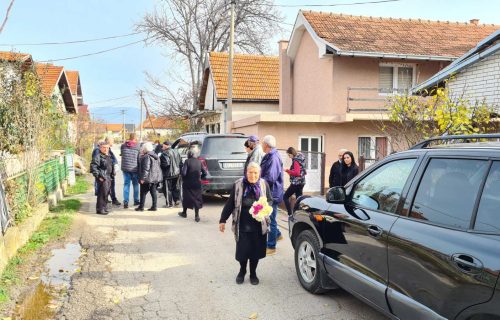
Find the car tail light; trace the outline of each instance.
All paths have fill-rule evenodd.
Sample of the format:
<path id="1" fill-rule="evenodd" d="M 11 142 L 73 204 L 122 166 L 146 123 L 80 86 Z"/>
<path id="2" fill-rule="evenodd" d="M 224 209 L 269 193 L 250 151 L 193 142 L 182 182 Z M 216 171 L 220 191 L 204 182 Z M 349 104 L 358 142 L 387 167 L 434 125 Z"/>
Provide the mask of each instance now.
<path id="1" fill-rule="evenodd" d="M 199 159 L 201 163 L 203 169 L 208 173 L 208 166 L 206 160 L 202 157 L 198 157 L 198 161 Z"/>

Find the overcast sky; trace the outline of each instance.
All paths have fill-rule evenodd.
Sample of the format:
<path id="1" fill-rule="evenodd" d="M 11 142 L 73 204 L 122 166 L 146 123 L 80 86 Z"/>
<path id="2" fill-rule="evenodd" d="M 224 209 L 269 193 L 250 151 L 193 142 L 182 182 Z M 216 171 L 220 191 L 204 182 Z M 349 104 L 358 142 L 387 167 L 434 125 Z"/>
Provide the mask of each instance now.
<path id="1" fill-rule="evenodd" d="M 158 1 L 151 0 L 16 0 L 5 28 L 0 37 L 0 44 L 13 44 L 72 41 L 128 34 L 134 32 L 134 26 L 146 12 L 151 11 Z M 165 49 L 157 46 L 145 47 L 140 43 L 117 50 L 82 58 L 53 62 L 64 67 L 68 70 L 78 70 L 80 74 L 84 99 L 95 116 L 105 119 L 108 123 L 121 123 L 120 109 L 126 109 L 126 123 L 139 123 L 139 101 L 136 95 L 136 91 L 147 86 L 144 75 L 145 71 L 161 76 L 163 70 L 176 70 L 176 66 L 163 54 Z M 489 23 L 500 24 L 500 0 L 401 0 L 386 3 L 345 6 L 315 7 L 302 7 L 306 10 L 341 13 L 358 15 L 403 18 L 420 18 L 433 20 L 466 22 L 473 18 L 479 18 L 481 23 Z M 0 50 L 30 53 L 36 61 L 41 61 L 71 57 L 108 49 L 143 39 L 143 34 L 119 38 L 78 44 L 31 46 L 21 45 L 0 47 Z M 281 38 L 288 39 L 298 11 L 301 7 L 282 7 L 282 12 L 285 18 L 285 32 L 270 40 L 273 55 L 277 52 L 277 41 Z M 366 0 L 279 0 L 276 4 L 297 5 L 334 4 L 360 2 Z M 0 0 L 0 18 L 3 19 L 9 0 Z M 99 102 L 120 97 L 127 98 L 103 102 Z"/>

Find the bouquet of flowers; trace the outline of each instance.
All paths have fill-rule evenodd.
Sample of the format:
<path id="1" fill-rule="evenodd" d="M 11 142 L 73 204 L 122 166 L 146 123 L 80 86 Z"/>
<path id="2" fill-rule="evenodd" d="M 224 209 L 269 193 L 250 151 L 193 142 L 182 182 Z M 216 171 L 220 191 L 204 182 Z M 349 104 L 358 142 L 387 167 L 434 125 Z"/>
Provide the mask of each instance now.
<path id="1" fill-rule="evenodd" d="M 267 199 L 266 197 L 260 197 L 258 200 L 253 203 L 251 208 L 249 212 L 254 219 L 260 222 L 261 222 L 272 213 L 272 207 L 268 204 Z"/>

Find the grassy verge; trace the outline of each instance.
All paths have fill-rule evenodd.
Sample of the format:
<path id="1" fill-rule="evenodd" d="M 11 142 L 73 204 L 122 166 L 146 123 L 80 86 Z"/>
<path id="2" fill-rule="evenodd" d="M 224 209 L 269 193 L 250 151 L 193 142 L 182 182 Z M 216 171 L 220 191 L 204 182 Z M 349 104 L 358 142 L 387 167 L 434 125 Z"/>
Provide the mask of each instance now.
<path id="1" fill-rule="evenodd" d="M 9 288 L 13 285 L 22 283 L 19 270 L 30 256 L 34 254 L 38 251 L 46 244 L 51 241 L 59 239 L 65 236 L 71 225 L 74 213 L 77 212 L 81 205 L 81 201 L 74 199 L 61 201 L 58 206 L 51 210 L 53 215 L 43 220 L 39 228 L 31 237 L 26 245 L 19 249 L 17 255 L 10 260 L 6 268 L 3 272 L 0 278 L 0 303 L 5 302 L 9 300 Z"/>
<path id="2" fill-rule="evenodd" d="M 75 185 L 69 187 L 67 191 L 68 195 L 74 195 L 86 193 L 89 188 L 90 184 L 85 175 L 81 175 L 83 176 L 76 176 L 76 181 Z"/>

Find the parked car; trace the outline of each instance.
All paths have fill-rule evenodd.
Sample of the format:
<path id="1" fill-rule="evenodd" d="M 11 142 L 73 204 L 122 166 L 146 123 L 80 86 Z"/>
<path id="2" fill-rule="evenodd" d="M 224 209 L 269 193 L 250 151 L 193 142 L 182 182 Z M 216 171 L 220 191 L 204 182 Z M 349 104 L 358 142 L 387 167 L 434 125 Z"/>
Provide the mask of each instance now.
<path id="1" fill-rule="evenodd" d="M 437 137 L 423 142 L 404 152 L 393 154 L 361 173 L 345 186 L 329 189 L 325 198 L 306 196 L 298 199 L 289 222 L 290 237 L 295 250 L 295 263 L 298 279 L 305 289 L 314 293 L 341 287 L 390 317 L 396 319 L 500 319 L 500 176 L 500 134 L 486 135 Z M 497 141 L 475 142 L 479 140 L 493 139 Z"/>
<path id="2" fill-rule="evenodd" d="M 194 150 L 207 173 L 206 177 L 202 181 L 202 189 L 204 193 L 219 194 L 227 194 L 231 192 L 234 182 L 243 176 L 243 170 L 247 155 L 245 151 L 244 144 L 248 137 L 241 134 L 211 134 L 201 132 L 197 133 L 188 133 L 184 134 L 173 143 L 172 147 L 178 150 L 182 157 L 185 158 L 188 150 Z"/>

